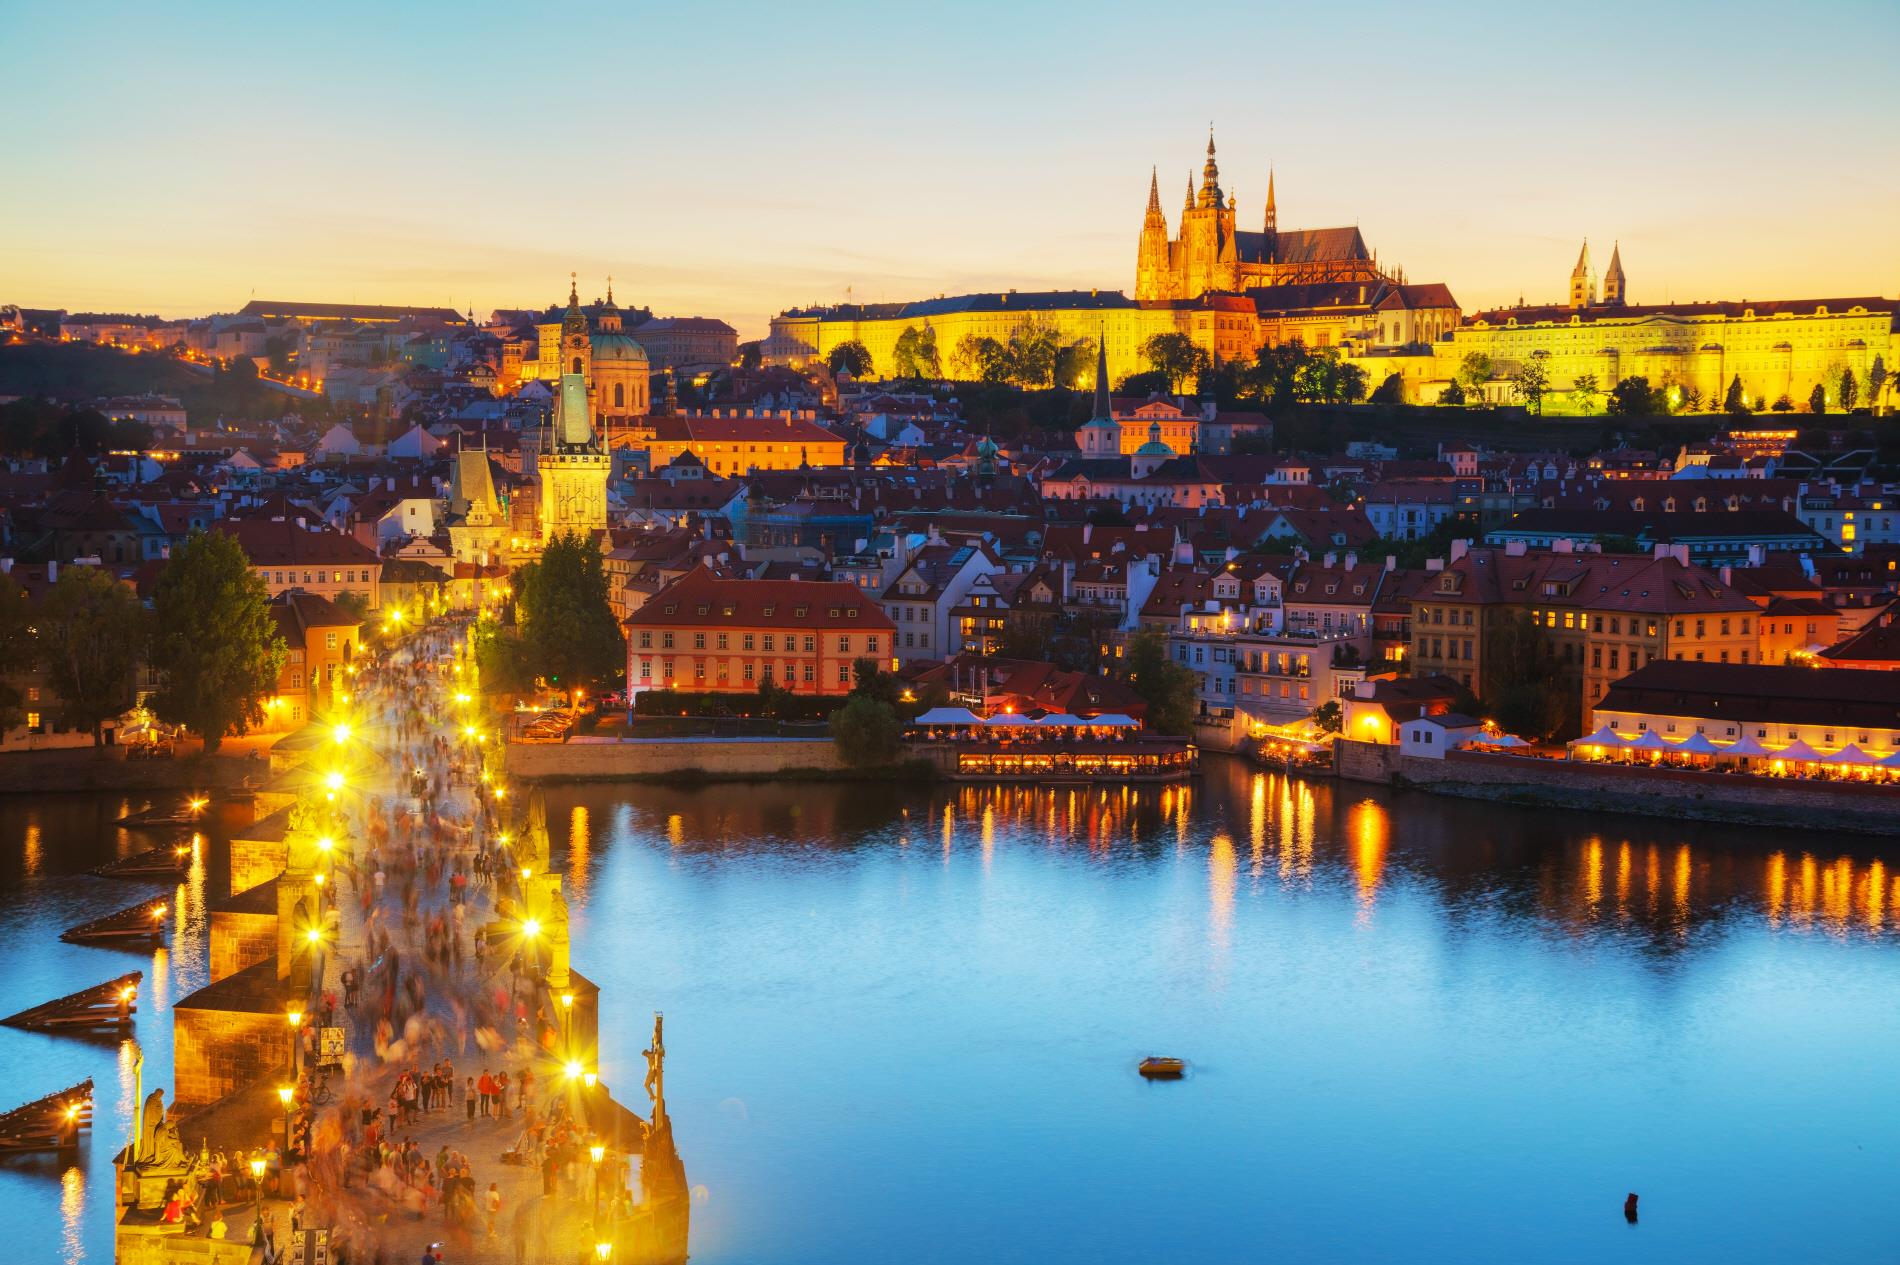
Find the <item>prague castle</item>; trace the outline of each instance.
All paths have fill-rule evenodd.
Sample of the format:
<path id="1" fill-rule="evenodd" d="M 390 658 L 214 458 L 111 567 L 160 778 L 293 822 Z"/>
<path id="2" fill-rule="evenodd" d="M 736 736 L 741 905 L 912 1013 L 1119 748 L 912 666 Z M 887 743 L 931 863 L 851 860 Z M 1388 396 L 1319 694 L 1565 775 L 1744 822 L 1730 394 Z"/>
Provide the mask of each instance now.
<path id="1" fill-rule="evenodd" d="M 1138 239 L 1134 294 L 1099 290 L 970 294 L 908 303 L 854 304 L 790 310 L 774 318 L 764 352 L 770 362 L 795 366 L 826 359 L 839 344 L 855 340 L 867 347 L 877 376 L 894 374 L 897 339 L 908 329 L 934 337 L 943 371 L 950 376 L 973 376 L 974 367 L 959 362 L 958 349 L 966 338 L 1006 339 L 1025 320 L 1051 325 L 1064 342 L 1102 341 L 1113 380 L 1151 368 L 1140 349 L 1156 333 L 1186 334 L 1217 364 L 1252 360 L 1260 347 L 1299 340 L 1309 347 L 1403 346 L 1442 336 L 1458 323 L 1458 307 L 1446 285 L 1407 285 L 1402 272 L 1386 272 L 1355 227 L 1280 231 L 1272 173 L 1260 232 L 1237 230 L 1238 199 L 1222 189 L 1214 142 L 1210 136 L 1199 186 L 1190 178 L 1178 232 L 1171 237 L 1153 172 Z"/>
<path id="2" fill-rule="evenodd" d="M 1512 377 L 1532 361 L 1547 371 L 1546 411 L 1602 408 L 1604 393 L 1625 376 L 1645 376 L 1652 385 L 1719 402 L 1735 379 L 1752 405 L 1769 405 L 1785 397 L 1799 408 L 1819 384 L 1835 408 L 1844 371 L 1864 384 L 1877 356 L 1896 369 L 1895 301 L 1871 298 L 1636 304 L 1617 245 L 1599 284 L 1586 243 L 1571 273 L 1564 303 L 1462 313 L 1448 285 L 1408 283 L 1403 269 L 1384 267 L 1356 227 L 1280 229 L 1274 174 L 1269 172 L 1259 231 L 1241 230 L 1238 198 L 1223 188 L 1211 136 L 1198 186 L 1191 175 L 1177 226 L 1171 233 L 1154 172 L 1137 241 L 1133 295 L 1102 290 L 972 294 L 907 303 L 857 304 L 788 310 L 774 319 L 763 351 L 770 362 L 795 366 L 826 359 L 838 345 L 856 340 L 870 353 L 873 376 L 896 375 L 898 339 L 907 332 L 934 341 L 944 377 L 974 378 L 977 369 L 960 350 L 968 339 L 1007 340 L 1025 321 L 1052 327 L 1064 343 L 1101 341 L 1112 381 L 1152 368 L 1141 349 L 1156 333 L 1184 333 L 1216 364 L 1251 361 L 1262 347 L 1298 342 L 1310 349 L 1333 348 L 1365 370 L 1371 388 L 1396 375 L 1403 400 L 1436 403 L 1472 352 L 1490 358 L 1494 376 L 1482 393 L 1496 403 L 1512 402 Z M 1594 398 L 1575 389 L 1578 379 L 1598 384 Z"/>

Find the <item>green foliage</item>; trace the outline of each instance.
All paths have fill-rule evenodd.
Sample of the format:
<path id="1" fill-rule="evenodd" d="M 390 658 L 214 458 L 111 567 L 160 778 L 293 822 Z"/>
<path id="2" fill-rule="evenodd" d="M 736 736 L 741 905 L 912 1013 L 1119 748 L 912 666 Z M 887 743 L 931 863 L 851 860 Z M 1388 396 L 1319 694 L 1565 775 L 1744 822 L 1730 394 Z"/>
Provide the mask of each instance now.
<path id="1" fill-rule="evenodd" d="M 1158 395 L 1171 393 L 1170 381 L 1166 375 L 1157 371 L 1150 370 L 1127 375 L 1116 384 L 1114 389 L 1117 394 L 1140 396 Z"/>
<path id="2" fill-rule="evenodd" d="M 1495 367 L 1490 357 L 1484 353 L 1473 351 L 1463 357 L 1456 372 L 1455 380 L 1462 388 L 1466 398 L 1483 399 L 1486 387 L 1495 375 Z"/>
<path id="3" fill-rule="evenodd" d="M 1810 413 L 1817 415 L 1825 414 L 1827 410 L 1826 391 L 1824 384 L 1816 383 L 1811 392 L 1808 404 Z"/>
<path id="4" fill-rule="evenodd" d="M 1077 389 L 1085 381 L 1091 379 L 1096 353 L 1096 343 L 1094 339 L 1083 337 L 1059 347 L 1056 354 L 1053 373 L 1055 386 L 1065 389 Z"/>
<path id="5" fill-rule="evenodd" d="M 1466 394 L 1462 385 L 1454 378 L 1443 390 L 1439 397 L 1438 403 L 1443 406 L 1458 407 L 1466 404 Z"/>
<path id="6" fill-rule="evenodd" d="M 1134 633 L 1125 645 L 1121 671 L 1128 683 L 1147 703 L 1145 726 L 1157 732 L 1172 735 L 1190 734 L 1196 709 L 1195 694 L 1197 682 L 1194 672 L 1169 658 L 1167 639 L 1161 631 L 1149 628 Z"/>
<path id="7" fill-rule="evenodd" d="M 1475 532 L 1470 525 L 1449 517 L 1436 524 L 1424 537 L 1410 540 L 1381 538 L 1372 542 L 1359 551 L 1361 557 L 1379 559 L 1389 556 L 1396 558 L 1396 567 L 1408 570 L 1422 569 L 1428 559 L 1448 557 L 1451 541 L 1471 537 Z"/>
<path id="8" fill-rule="evenodd" d="M 24 720 L 23 692 L 8 680 L 30 670 L 37 656 L 37 648 L 33 632 L 33 616 L 25 593 L 10 576 L 0 572 L 0 729 L 11 729 L 20 725 Z"/>
<path id="9" fill-rule="evenodd" d="M 100 568 L 73 566 L 64 568 L 41 610 L 37 625 L 40 661 L 69 718 L 93 730 L 95 747 L 102 742 L 101 723 L 128 710 L 135 700 L 135 679 L 145 632 L 145 611 L 134 591 Z"/>
<path id="10" fill-rule="evenodd" d="M 1600 389 L 1598 376 L 1590 372 L 1575 377 L 1572 382 L 1571 393 L 1572 406 L 1580 415 L 1589 416 L 1596 410 L 1596 397 Z"/>
<path id="11" fill-rule="evenodd" d="M 519 569 L 515 587 L 522 667 L 532 675 L 566 686 L 593 686 L 611 679 L 625 668 L 625 642 L 611 608 L 601 552 L 596 540 L 567 532 L 550 541 L 539 560 Z"/>
<path id="12" fill-rule="evenodd" d="M 1669 411 L 1666 400 L 1659 398 L 1659 393 L 1652 388 L 1647 378 L 1640 375 L 1632 375 L 1619 380 L 1609 393 L 1608 413 L 1619 416 L 1640 416 L 1665 414 Z"/>
<path id="13" fill-rule="evenodd" d="M 873 363 L 870 353 L 861 341 L 853 339 L 839 344 L 832 349 L 827 359 L 827 366 L 833 374 L 847 373 L 856 378 L 868 377 L 873 371 Z"/>
<path id="14" fill-rule="evenodd" d="M 1858 399 L 1858 384 L 1852 368 L 1843 368 L 1839 379 L 1838 396 L 1842 410 L 1848 412 L 1852 411 Z"/>
<path id="15" fill-rule="evenodd" d="M 474 655 L 481 689 L 485 693 L 527 693 L 533 688 L 534 674 L 525 663 L 520 643 L 512 628 L 504 626 L 491 617 L 480 619 L 473 631 Z"/>
<path id="16" fill-rule="evenodd" d="M 857 767 L 890 762 L 898 754 L 903 725 L 891 704 L 869 695 L 854 692 L 840 709 L 833 713 L 829 722 L 830 733 L 841 756 L 847 764 Z"/>
<path id="17" fill-rule="evenodd" d="M 1868 403 L 1877 410 L 1881 407 L 1883 394 L 1889 382 L 1889 375 L 1882 356 L 1876 355 L 1870 367 L 1868 375 Z"/>
<path id="18" fill-rule="evenodd" d="M 1744 415 L 1748 412 L 1742 385 L 1738 374 L 1733 377 L 1724 394 L 1723 411 L 1732 415 Z"/>
<path id="19" fill-rule="evenodd" d="M 1343 707 L 1339 699 L 1330 699 L 1313 710 L 1311 718 L 1319 727 L 1322 732 L 1337 734 L 1343 729 Z"/>
<path id="20" fill-rule="evenodd" d="M 1533 413 L 1541 416 L 1543 412 L 1543 399 L 1549 388 L 1548 370 L 1540 359 L 1533 357 L 1525 360 L 1511 379 L 1514 394 L 1528 405 Z"/>
<path id="21" fill-rule="evenodd" d="M 762 366 L 762 340 L 750 340 L 738 345 L 739 368 L 746 371 L 757 371 Z"/>
<path id="22" fill-rule="evenodd" d="M 1792 399 L 1785 392 L 1776 398 L 1771 410 L 1780 413 L 1794 412 L 1794 405 Z"/>
<path id="23" fill-rule="evenodd" d="M 941 377 L 941 367 L 935 329 L 927 325 L 920 331 L 916 326 L 907 326 L 900 334 L 895 344 L 893 371 L 898 377 L 920 379 L 936 379 Z"/>
<path id="24" fill-rule="evenodd" d="M 152 664 L 164 677 L 164 685 L 153 698 L 154 711 L 167 722 L 183 724 L 203 737 L 206 751 L 215 751 L 226 735 L 243 732 L 263 719 L 262 698 L 274 691 L 287 652 L 270 611 L 266 587 L 235 540 L 222 533 L 195 532 L 175 552 L 155 584 L 152 617 Z"/>
<path id="25" fill-rule="evenodd" d="M 1387 375 L 1370 397 L 1370 403 L 1382 405 L 1396 405 L 1404 403 L 1402 374 L 1396 372 Z"/>
<path id="26" fill-rule="evenodd" d="M 1595 539 L 1604 554 L 1640 555 L 1647 552 L 1634 536 L 1613 533 L 1597 535 Z"/>
<path id="27" fill-rule="evenodd" d="M 1209 366 L 1209 356 L 1188 335 L 1177 332 L 1166 332 L 1152 335 L 1141 346 L 1141 354 L 1153 370 L 1163 375 L 1168 381 L 1170 391 L 1180 392 L 1185 384 L 1198 378 Z"/>
<path id="28" fill-rule="evenodd" d="M 1575 692 L 1568 681 L 1546 633 L 1528 613 L 1521 612 L 1498 626 L 1486 641 L 1484 696 L 1490 715 L 1504 730 L 1536 739 L 1552 736 L 1568 726 Z"/>

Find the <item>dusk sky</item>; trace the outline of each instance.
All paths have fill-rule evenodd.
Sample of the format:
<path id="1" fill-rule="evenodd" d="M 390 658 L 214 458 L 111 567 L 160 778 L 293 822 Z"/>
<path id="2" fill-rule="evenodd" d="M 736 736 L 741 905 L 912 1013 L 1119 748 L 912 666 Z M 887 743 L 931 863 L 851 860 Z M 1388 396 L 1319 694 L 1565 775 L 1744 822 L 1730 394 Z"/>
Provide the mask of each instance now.
<path id="1" fill-rule="evenodd" d="M 1239 192 L 1241 227 L 1257 229 L 1271 163 L 1283 229 L 1358 222 L 1382 261 L 1451 286 L 1463 309 L 1557 298 L 1586 235 L 1601 269 L 1619 238 L 1634 300 L 1892 295 L 1900 284 L 1899 4 L 1869 3 L 1494 5 L 797 5 L 82 5 L 0 2 L 0 75 L 13 105 L 0 147 L 0 303 L 184 315 L 234 309 L 254 297 L 474 307 L 541 305 L 564 297 L 571 268 L 591 299 L 613 274 L 617 298 L 671 314 L 719 315 L 756 337 L 773 311 L 810 302 L 893 300 L 992 288 L 1130 287 L 1150 167 L 1157 164 L 1171 230 L 1214 123 L 1224 188 Z"/>

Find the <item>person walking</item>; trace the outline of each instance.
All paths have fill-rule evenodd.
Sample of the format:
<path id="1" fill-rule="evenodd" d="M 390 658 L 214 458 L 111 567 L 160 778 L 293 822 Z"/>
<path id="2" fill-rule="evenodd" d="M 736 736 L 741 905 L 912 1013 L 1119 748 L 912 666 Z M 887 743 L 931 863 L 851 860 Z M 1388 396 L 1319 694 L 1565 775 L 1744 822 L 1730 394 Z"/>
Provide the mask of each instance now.
<path id="1" fill-rule="evenodd" d="M 485 1199 L 487 1238 L 497 1239 L 496 1222 L 502 1206 L 502 1197 L 498 1189 L 498 1184 L 491 1181 Z"/>

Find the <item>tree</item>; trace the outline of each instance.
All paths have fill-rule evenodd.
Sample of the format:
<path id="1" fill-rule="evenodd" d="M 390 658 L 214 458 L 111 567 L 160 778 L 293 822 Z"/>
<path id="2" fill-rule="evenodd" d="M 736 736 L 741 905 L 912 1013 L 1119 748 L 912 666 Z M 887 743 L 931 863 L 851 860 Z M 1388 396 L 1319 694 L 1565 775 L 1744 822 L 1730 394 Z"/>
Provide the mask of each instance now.
<path id="1" fill-rule="evenodd" d="M 1642 416 L 1655 414 L 1658 410 L 1654 393 L 1647 378 L 1641 375 L 1632 375 L 1619 380 L 1609 393 L 1608 412 L 1613 415 L 1624 416 Z"/>
<path id="2" fill-rule="evenodd" d="M 1484 353 L 1473 351 L 1463 356 L 1456 374 L 1456 380 L 1462 387 L 1466 397 L 1482 401 L 1485 397 L 1485 389 L 1495 375 L 1495 367 L 1490 357 Z"/>
<path id="3" fill-rule="evenodd" d="M 128 710 L 135 700 L 135 677 L 143 640 L 145 612 L 135 592 L 100 567 L 67 566 L 43 604 L 38 624 L 40 660 L 49 680 L 61 698 L 66 715 L 92 730 L 95 747 L 103 744 L 102 722 Z"/>
<path id="4" fill-rule="evenodd" d="M 873 697 L 855 693 L 829 719 L 830 734 L 841 756 L 848 765 L 859 766 L 888 762 L 897 752 L 902 732 L 902 724 L 894 707 Z"/>
<path id="5" fill-rule="evenodd" d="M 1260 347 L 1252 372 L 1254 395 L 1270 409 L 1278 410 L 1292 403 L 1295 397 L 1295 385 L 1301 367 L 1308 358 L 1302 343 L 1294 342 Z"/>
<path id="6" fill-rule="evenodd" d="M 1532 412 L 1541 416 L 1543 398 L 1549 387 L 1549 372 L 1540 359 L 1534 357 L 1524 361 L 1511 379 L 1514 393 L 1528 404 Z"/>
<path id="7" fill-rule="evenodd" d="M 893 371 L 899 378 L 934 379 L 940 376 L 940 369 L 935 330 L 927 325 L 921 330 L 914 326 L 906 326 L 896 340 L 893 356 Z"/>
<path id="8" fill-rule="evenodd" d="M 184 725 L 202 736 L 207 753 L 216 751 L 225 735 L 243 732 L 263 719 L 262 699 L 274 691 L 287 652 L 269 608 L 267 588 L 233 537 L 223 533 L 194 532 L 172 557 L 155 582 L 152 615 L 152 663 L 165 682 L 153 699 L 154 710 L 165 721 Z"/>
<path id="9" fill-rule="evenodd" d="M 1744 391 L 1738 375 L 1734 375 L 1725 393 L 1723 403 L 1723 411 L 1732 415 L 1747 414 L 1747 409 Z"/>
<path id="10" fill-rule="evenodd" d="M 750 340 L 738 345 L 739 368 L 746 371 L 756 371 L 762 366 L 762 344 L 760 340 Z"/>
<path id="11" fill-rule="evenodd" d="M 1590 416 L 1596 408 L 1596 398 L 1600 389 L 1598 376 L 1591 372 L 1574 377 L 1570 394 L 1573 408 L 1583 416 Z"/>
<path id="12" fill-rule="evenodd" d="M 486 617 L 477 622 L 473 630 L 473 649 L 481 690 L 486 693 L 526 693 L 533 689 L 534 673 L 525 665 L 520 642 L 513 629 L 505 627 L 492 617 Z"/>
<path id="13" fill-rule="evenodd" d="M 1870 367 L 1868 377 L 1868 402 L 1877 414 L 1881 408 L 1883 392 L 1888 384 L 1888 372 L 1882 356 L 1876 355 Z"/>
<path id="14" fill-rule="evenodd" d="M 872 359 L 868 350 L 861 341 L 853 339 L 840 343 L 832 349 L 827 359 L 828 368 L 835 375 L 847 373 L 854 378 L 868 377 L 873 371 Z"/>
<path id="15" fill-rule="evenodd" d="M 1570 702 L 1575 694 L 1542 627 L 1527 612 L 1522 612 L 1500 624 L 1486 643 L 1484 692 L 1491 716 L 1505 731 L 1541 738 L 1555 734 L 1567 724 Z"/>
<path id="16" fill-rule="evenodd" d="M 1330 699 L 1312 711 L 1311 718 L 1323 733 L 1340 733 L 1343 726 L 1343 707 L 1338 699 Z"/>
<path id="17" fill-rule="evenodd" d="M 1056 354 L 1054 368 L 1054 385 L 1072 391 L 1091 376 L 1096 356 L 1096 344 L 1094 339 L 1085 337 L 1060 346 Z"/>
<path id="18" fill-rule="evenodd" d="M 1168 379 L 1171 391 L 1179 393 L 1189 380 L 1195 379 L 1208 368 L 1210 362 L 1207 353 L 1195 344 L 1188 335 L 1177 332 L 1164 332 L 1149 337 L 1141 346 L 1141 353 L 1149 365 Z"/>
<path id="19" fill-rule="evenodd" d="M 590 686 L 610 678 L 625 666 L 625 643 L 610 604 L 600 548 L 593 538 L 564 532 L 549 542 L 538 561 L 520 569 L 514 589 L 523 663 L 530 673 L 562 686 Z"/>
<path id="20" fill-rule="evenodd" d="M 264 344 L 264 352 L 267 357 L 271 371 L 280 378 L 288 375 L 290 367 L 291 339 L 282 335 L 274 335 L 267 338 Z"/>
<path id="21" fill-rule="evenodd" d="M 1447 406 L 1463 406 L 1466 402 L 1465 391 L 1458 381 L 1454 379 L 1440 393 L 1438 403 Z"/>
<path id="22" fill-rule="evenodd" d="M 1840 374 L 1838 395 L 1841 407 L 1844 412 L 1852 412 L 1858 398 L 1858 384 L 1852 368 L 1844 368 Z"/>
<path id="23" fill-rule="evenodd" d="M 1345 363 L 1338 366 L 1336 385 L 1336 397 L 1338 403 L 1355 404 L 1365 400 L 1367 392 L 1367 374 L 1363 368 L 1355 364 Z"/>
<path id="24" fill-rule="evenodd" d="M 0 572 L 0 729 L 17 728 L 24 721 L 23 695 L 19 688 L 5 680 L 31 670 L 37 651 L 33 631 L 32 613 L 25 593 L 10 576 Z"/>
<path id="25" fill-rule="evenodd" d="M 1772 411 L 1783 413 L 1791 412 L 1795 409 L 1793 402 L 1789 395 L 1785 392 L 1777 397 L 1772 406 Z"/>
<path id="26" fill-rule="evenodd" d="M 1045 387 L 1054 383 L 1058 352 L 1061 346 L 1061 334 L 1054 324 L 1043 318 L 1026 318 L 1011 329 L 1007 344 L 1007 380 L 1023 388 Z"/>
<path id="27" fill-rule="evenodd" d="M 965 335 L 958 343 L 957 356 L 964 373 L 986 383 L 999 385 L 1008 381 L 1010 373 L 1010 358 L 1004 345 L 996 338 L 985 336 Z"/>
<path id="28" fill-rule="evenodd" d="M 1816 383 L 1811 392 L 1809 399 L 1809 412 L 1818 415 L 1825 414 L 1827 410 L 1826 390 L 1824 384 Z"/>
<path id="29" fill-rule="evenodd" d="M 1169 659 L 1166 635 L 1150 627 L 1134 633 L 1125 644 L 1122 671 L 1128 683 L 1147 703 L 1145 727 L 1164 734 L 1185 735 L 1191 732 L 1196 706 L 1196 676 L 1190 669 Z"/>
<path id="30" fill-rule="evenodd" d="M 1115 393 L 1132 396 L 1147 396 L 1167 393 L 1170 388 L 1169 379 L 1162 373 L 1150 370 L 1127 375 L 1114 385 Z"/>
<path id="31" fill-rule="evenodd" d="M 1396 405 L 1404 403 L 1402 374 L 1396 372 L 1387 375 L 1376 390 L 1372 394 L 1370 402 L 1376 405 Z"/>

